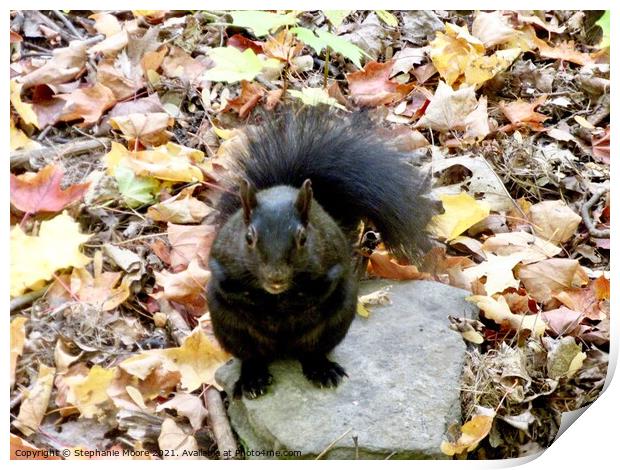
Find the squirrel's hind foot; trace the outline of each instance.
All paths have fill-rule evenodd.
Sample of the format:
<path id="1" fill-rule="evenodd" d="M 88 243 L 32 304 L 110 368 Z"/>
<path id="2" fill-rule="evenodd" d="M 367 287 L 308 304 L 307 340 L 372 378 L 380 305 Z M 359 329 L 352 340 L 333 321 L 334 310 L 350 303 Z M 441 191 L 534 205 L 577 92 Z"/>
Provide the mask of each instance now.
<path id="1" fill-rule="evenodd" d="M 349 377 L 344 369 L 344 368 L 337 363 L 331 361 L 324 357 L 319 358 L 314 358 L 310 360 L 303 360 L 301 361 L 303 373 L 307 379 L 317 386 L 323 388 L 334 388 L 338 386 L 344 377 Z"/>
<path id="2" fill-rule="evenodd" d="M 264 395 L 267 391 L 269 386 L 273 381 L 272 375 L 268 371 L 266 364 L 253 362 L 244 361 L 242 364 L 241 374 L 234 387 L 233 396 L 236 400 L 243 396 L 248 399 L 254 399 Z"/>

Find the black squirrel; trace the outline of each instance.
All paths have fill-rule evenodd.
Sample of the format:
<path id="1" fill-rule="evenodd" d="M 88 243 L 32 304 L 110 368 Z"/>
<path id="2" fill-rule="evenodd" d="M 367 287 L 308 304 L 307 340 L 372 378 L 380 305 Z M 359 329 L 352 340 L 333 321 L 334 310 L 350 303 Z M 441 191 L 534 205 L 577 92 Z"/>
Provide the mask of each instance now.
<path id="1" fill-rule="evenodd" d="M 242 360 L 240 377 L 235 386 L 234 395 L 254 398 L 265 393 L 272 379 L 267 366 L 273 359 L 291 357 L 300 360 L 304 375 L 318 386 L 336 386 L 346 374 L 345 369 L 325 357 L 345 336 L 356 312 L 358 289 L 354 250 L 361 221 L 372 224 L 389 250 L 400 258 L 414 259 L 429 246 L 425 228 L 437 206 L 427 197 L 430 192 L 430 178 L 408 162 L 407 154 L 396 150 L 380 134 L 364 113 L 336 114 L 323 106 L 289 110 L 247 131 L 245 144 L 234 158 L 232 172 L 241 178 L 237 188 L 224 193 L 218 205 L 222 224 L 212 246 L 209 262 L 212 275 L 206 292 L 214 333 L 224 349 Z"/>

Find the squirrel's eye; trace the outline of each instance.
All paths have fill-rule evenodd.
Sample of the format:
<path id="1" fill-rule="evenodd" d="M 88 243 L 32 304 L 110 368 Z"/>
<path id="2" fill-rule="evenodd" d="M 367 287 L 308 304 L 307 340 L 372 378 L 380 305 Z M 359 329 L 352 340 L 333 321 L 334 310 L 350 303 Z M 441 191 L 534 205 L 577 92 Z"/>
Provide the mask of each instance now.
<path id="1" fill-rule="evenodd" d="M 249 226 L 245 236 L 247 244 L 252 247 L 255 245 L 256 241 L 256 232 L 253 226 Z"/>
<path id="2" fill-rule="evenodd" d="M 305 228 L 300 226 L 297 230 L 297 242 L 300 247 L 304 246 L 307 240 L 307 233 Z"/>

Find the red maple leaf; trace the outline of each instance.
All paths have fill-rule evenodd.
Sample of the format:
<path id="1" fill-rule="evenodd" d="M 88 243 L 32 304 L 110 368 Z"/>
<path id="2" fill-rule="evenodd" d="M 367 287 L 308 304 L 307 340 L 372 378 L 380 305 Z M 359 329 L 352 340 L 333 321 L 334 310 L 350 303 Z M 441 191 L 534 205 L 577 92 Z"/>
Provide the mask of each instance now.
<path id="1" fill-rule="evenodd" d="M 59 187 L 64 173 L 62 169 L 54 165 L 48 165 L 37 173 L 17 176 L 13 174 L 10 175 L 10 199 L 13 206 L 24 212 L 32 214 L 39 212 L 56 212 L 60 211 L 73 202 L 81 198 L 88 188 L 89 183 L 75 184 L 63 189 Z"/>

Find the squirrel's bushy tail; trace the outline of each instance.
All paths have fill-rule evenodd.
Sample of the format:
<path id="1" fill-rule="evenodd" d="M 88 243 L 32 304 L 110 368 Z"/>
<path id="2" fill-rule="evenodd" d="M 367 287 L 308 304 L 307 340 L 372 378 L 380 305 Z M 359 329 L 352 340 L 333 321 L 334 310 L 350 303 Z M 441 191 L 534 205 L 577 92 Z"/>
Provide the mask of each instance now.
<path id="1" fill-rule="evenodd" d="M 325 107 L 309 107 L 299 109 L 289 109 L 273 118 L 264 114 L 262 125 L 248 128 L 246 144 L 235 157 L 235 176 L 244 177 L 258 190 L 280 185 L 301 186 L 306 178 L 311 180 L 315 198 L 329 214 L 346 228 L 354 229 L 362 219 L 370 221 L 380 233 L 388 249 L 397 255 L 413 259 L 428 248 L 429 241 L 425 229 L 437 207 L 430 199 L 430 175 L 424 175 L 411 164 L 411 156 L 397 150 L 377 133 L 377 129 L 363 113 L 347 114 L 334 112 Z M 219 209 L 225 219 L 240 206 L 238 196 L 227 193 L 222 198 Z"/>

